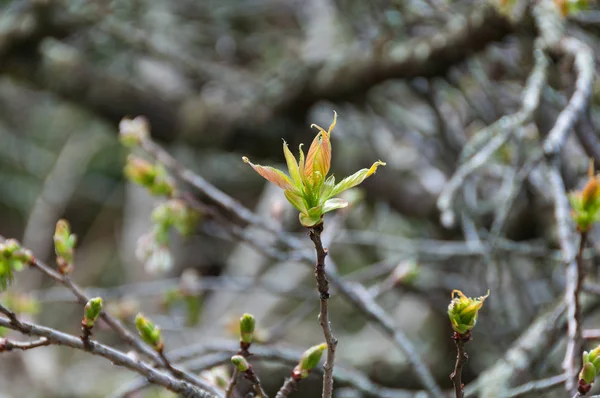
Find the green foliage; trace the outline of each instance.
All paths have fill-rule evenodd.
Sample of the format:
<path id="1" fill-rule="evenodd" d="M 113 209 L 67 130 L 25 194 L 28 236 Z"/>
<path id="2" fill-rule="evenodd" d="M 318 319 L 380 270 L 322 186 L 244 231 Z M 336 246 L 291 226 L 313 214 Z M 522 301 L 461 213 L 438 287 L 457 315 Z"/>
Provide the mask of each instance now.
<path id="1" fill-rule="evenodd" d="M 299 218 L 302 225 L 308 227 L 320 224 L 325 213 L 348 206 L 348 202 L 335 196 L 362 183 L 365 179 L 376 172 L 378 166 L 382 166 L 386 163 L 379 161 L 375 162 L 369 169 L 363 169 L 344 179 L 336 185 L 334 175 L 327 177 L 331 162 L 331 147 L 330 136 L 336 124 L 337 116 L 334 111 L 334 120 L 327 131 L 315 124 L 310 126 L 318 128 L 319 132 L 313 141 L 305 158 L 301 145 L 298 162 L 284 141 L 283 149 L 288 169 L 289 176 L 281 171 L 269 166 L 254 165 L 247 157 L 243 157 L 243 161 L 249 164 L 259 174 L 269 181 L 283 189 L 286 198 L 300 213 Z"/>

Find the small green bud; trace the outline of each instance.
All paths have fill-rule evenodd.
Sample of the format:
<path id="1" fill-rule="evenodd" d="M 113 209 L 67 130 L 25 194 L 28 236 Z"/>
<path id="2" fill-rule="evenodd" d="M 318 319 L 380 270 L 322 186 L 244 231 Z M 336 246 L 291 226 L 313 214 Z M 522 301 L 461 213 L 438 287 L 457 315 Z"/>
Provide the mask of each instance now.
<path id="1" fill-rule="evenodd" d="M 87 303 L 84 309 L 85 314 L 84 318 L 82 322 L 85 326 L 89 327 L 93 327 L 102 310 L 103 306 L 103 301 L 101 297 L 95 297 L 97 298 L 90 299 Z"/>
<path id="2" fill-rule="evenodd" d="M 294 370 L 294 373 L 298 375 L 302 379 L 307 378 L 310 371 L 318 365 L 321 359 L 323 353 L 327 348 L 327 344 L 323 343 L 322 344 L 314 346 L 305 351 L 299 363 Z"/>
<path id="3" fill-rule="evenodd" d="M 74 248 L 76 244 L 76 236 L 71 233 L 70 226 L 67 220 L 62 219 L 57 222 L 54 237 L 55 251 L 57 258 L 57 262 L 59 267 L 59 271 L 63 274 L 67 274 L 72 273 L 74 256 Z"/>
<path id="4" fill-rule="evenodd" d="M 593 382 L 597 373 L 595 366 L 592 363 L 588 362 L 589 363 L 585 363 L 580 373 L 579 378 L 579 379 L 583 380 L 588 384 L 594 383 Z"/>
<path id="5" fill-rule="evenodd" d="M 482 306 L 484 301 L 489 295 L 489 290 L 486 296 L 475 298 L 468 298 L 460 290 L 454 290 L 452 293 L 452 299 L 448 309 L 448 314 L 454 331 L 459 334 L 463 335 L 471 331 L 476 324 L 478 313 Z"/>
<path id="6" fill-rule="evenodd" d="M 163 349 L 163 343 L 160 328 L 154 325 L 150 320 L 146 318 L 143 314 L 139 313 L 135 319 L 135 324 L 139 334 L 144 341 L 145 342 L 150 345 L 156 350 L 159 351 Z"/>
<path id="7" fill-rule="evenodd" d="M 124 174 L 130 181 L 147 188 L 152 186 L 157 175 L 157 171 L 151 163 L 137 156 L 129 155 L 127 158 L 127 162 L 124 168 Z"/>
<path id="8" fill-rule="evenodd" d="M 152 194 L 158 196 L 170 196 L 174 193 L 174 188 L 172 182 L 169 177 L 165 169 L 160 165 L 156 165 L 155 168 L 156 174 L 153 183 L 149 188 Z"/>
<path id="9" fill-rule="evenodd" d="M 232 364 L 241 372 L 246 372 L 250 367 L 250 365 L 244 357 L 240 355 L 233 355 L 231 359 Z"/>
<path id="10" fill-rule="evenodd" d="M 33 257 L 30 251 L 21 247 L 20 243 L 13 239 L 8 239 L 1 243 L 0 244 L 0 291 L 6 290 L 14 279 L 14 272 L 22 271 L 25 267 L 27 265 L 33 261 Z"/>
<path id="11" fill-rule="evenodd" d="M 240 334 L 241 342 L 247 344 L 251 344 L 254 336 L 254 332 L 256 323 L 255 318 L 251 314 L 245 313 L 240 319 Z"/>
<path id="12" fill-rule="evenodd" d="M 12 256 L 15 252 L 21 248 L 19 242 L 14 239 L 7 239 L 4 243 L 2 252 L 4 256 L 8 257 Z"/>
<path id="13" fill-rule="evenodd" d="M 137 146 L 149 136 L 149 124 L 146 118 L 141 116 L 139 116 L 133 119 L 123 118 L 119 124 L 119 141 L 126 147 L 132 148 Z"/>

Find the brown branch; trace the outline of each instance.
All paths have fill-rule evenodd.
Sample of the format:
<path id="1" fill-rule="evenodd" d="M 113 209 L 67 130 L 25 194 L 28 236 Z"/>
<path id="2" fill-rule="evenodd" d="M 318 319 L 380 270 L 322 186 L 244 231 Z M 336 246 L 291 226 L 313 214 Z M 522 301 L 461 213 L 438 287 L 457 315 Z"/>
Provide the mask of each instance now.
<path id="1" fill-rule="evenodd" d="M 323 230 L 323 225 L 322 223 L 313 227 L 309 228 L 309 238 L 313 241 L 317 255 L 317 259 L 315 267 L 315 274 L 318 290 L 320 297 L 320 307 L 319 322 L 323 331 L 327 347 L 327 357 L 324 366 L 323 387 L 322 398 L 331 398 L 333 394 L 333 372 L 335 357 L 335 353 L 338 341 L 334 336 L 331 327 L 328 310 L 328 300 L 330 296 L 329 289 L 329 283 L 325 271 L 325 259 L 327 255 L 327 249 L 324 248 L 321 239 L 321 234 Z"/>
<path id="2" fill-rule="evenodd" d="M 297 384 L 299 380 L 293 377 L 291 377 L 286 379 L 283 385 L 279 391 L 278 392 L 275 398 L 286 398 L 293 392 L 297 389 Z"/>
<path id="3" fill-rule="evenodd" d="M 465 350 L 465 345 L 471 338 L 470 331 L 463 335 L 454 332 L 453 339 L 457 348 L 457 356 L 454 370 L 453 371 L 450 376 L 454 386 L 455 394 L 456 398 L 463 398 L 464 394 L 464 386 L 462 382 L 462 370 L 468 359 L 468 356 Z"/>

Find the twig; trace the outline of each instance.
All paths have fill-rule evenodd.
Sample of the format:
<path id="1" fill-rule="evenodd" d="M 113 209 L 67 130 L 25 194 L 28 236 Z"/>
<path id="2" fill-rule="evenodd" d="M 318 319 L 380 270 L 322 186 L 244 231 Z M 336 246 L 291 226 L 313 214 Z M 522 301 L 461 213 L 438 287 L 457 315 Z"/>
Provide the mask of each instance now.
<path id="1" fill-rule="evenodd" d="M 322 223 L 309 229 L 309 235 L 314 244 L 317 256 L 315 268 L 315 274 L 318 291 L 320 295 L 320 307 L 319 322 L 322 328 L 327 346 L 327 357 L 324 366 L 323 387 L 322 398 L 331 398 L 333 394 L 333 372 L 335 357 L 335 353 L 338 341 L 334 336 L 332 331 L 328 313 L 328 300 L 330 296 L 329 289 L 329 283 L 325 271 L 325 259 L 327 255 L 327 251 L 323 246 L 321 239 L 321 234 L 323 230 L 323 225 Z"/>
<path id="2" fill-rule="evenodd" d="M 332 284 L 346 300 L 361 312 L 389 337 L 401 350 L 406 356 L 420 381 L 435 398 L 443 395 L 433 376 L 405 335 L 396 328 L 392 320 L 361 284 L 355 283 L 351 284 L 340 279 L 331 268 L 326 272 Z M 190 170 L 181 167 L 172 156 L 151 141 L 143 141 L 144 149 L 151 154 L 168 168 L 172 170 L 177 177 L 193 186 L 208 197 L 220 207 L 233 214 L 239 219 L 249 224 L 257 225 L 276 234 L 277 238 L 288 248 L 295 250 L 301 250 L 304 246 L 299 240 L 289 235 L 273 229 L 263 222 L 259 217 L 223 192 Z M 229 225 L 229 231 L 233 236 L 250 244 L 260 252 L 270 257 L 279 260 L 291 258 L 270 247 L 266 247 L 237 226 Z M 312 265 L 314 260 L 309 255 L 301 255 L 299 259 Z"/>
<path id="3" fill-rule="evenodd" d="M 260 394 L 262 398 L 268 398 L 268 396 L 264 390 L 260 381 L 260 380 L 254 371 L 251 365 L 249 365 L 249 367 L 244 373 L 245 377 L 254 385 L 255 391 L 256 393 Z"/>
<path id="4" fill-rule="evenodd" d="M 18 342 L 9 340 L 5 338 L 0 338 L 0 352 L 10 351 L 16 349 L 24 351 L 31 349 L 49 345 L 51 344 L 49 340 L 45 338 L 41 338 L 37 340 L 29 342 Z"/>
<path id="5" fill-rule="evenodd" d="M 519 397 L 523 395 L 534 393 L 540 393 L 554 388 L 563 384 L 566 380 L 566 374 L 560 374 L 558 375 L 543 379 L 529 382 L 522 385 L 514 388 L 508 391 L 506 398 L 514 398 Z"/>
<path id="6" fill-rule="evenodd" d="M 110 327 L 127 343 L 138 351 L 144 354 L 158 365 L 163 365 L 164 361 L 159 354 L 126 328 L 125 328 L 121 322 L 103 310 L 100 314 L 100 318 Z M 30 265 L 36 268 L 54 280 L 62 284 L 71 291 L 81 305 L 85 305 L 90 299 L 84 292 L 82 288 L 75 283 L 66 275 L 61 274 L 53 269 L 43 262 L 35 258 Z M 195 385 L 200 386 L 204 384 L 200 378 L 195 375 L 185 371 L 170 369 L 175 371 L 174 376 L 181 378 Z M 0 242 L 6 241 L 4 237 L 0 236 Z"/>
<path id="7" fill-rule="evenodd" d="M 581 345 L 581 339 L 579 297 L 580 284 L 579 267 L 577 264 L 576 257 L 572 243 L 572 230 L 570 220 L 569 204 L 565 191 L 564 183 L 558 167 L 553 165 L 549 166 L 548 175 L 550 186 L 550 190 L 553 200 L 558 233 L 559 242 L 563 255 L 563 260 L 566 265 L 566 279 L 565 300 L 567 304 L 567 345 L 563 365 L 567 378 L 565 385 L 567 390 L 574 392 L 575 387 L 576 367 L 576 359 L 579 358 L 579 353 Z"/>
<path id="8" fill-rule="evenodd" d="M 456 398 L 463 398 L 464 394 L 462 379 L 462 370 L 468 359 L 468 356 L 465 350 L 465 345 L 471 338 L 470 332 L 465 333 L 467 334 L 462 335 L 454 331 L 453 339 L 457 348 L 457 356 L 454 371 L 451 373 L 450 378 L 454 385 L 455 394 Z"/>
<path id="9" fill-rule="evenodd" d="M 286 398 L 293 392 L 297 389 L 297 385 L 298 381 L 296 378 L 292 377 L 286 379 L 283 385 L 279 391 L 278 392 L 275 398 Z"/>
<path id="10" fill-rule="evenodd" d="M 229 398 L 232 396 L 234 389 L 235 391 L 235 386 L 237 383 L 237 379 L 239 375 L 239 370 L 236 368 L 234 368 L 226 393 L 225 397 Z"/>
<path id="11" fill-rule="evenodd" d="M 152 383 L 162 386 L 169 390 L 180 394 L 185 397 L 194 398 L 212 398 L 223 396 L 211 386 L 200 380 L 201 385 L 197 388 L 185 381 L 178 380 L 167 374 L 160 372 L 145 362 L 134 359 L 127 355 L 108 346 L 92 341 L 89 342 L 88 347 L 77 337 L 61 332 L 57 330 L 18 320 L 15 314 L 0 304 L 0 312 L 7 316 L 7 318 L 0 317 L 0 327 L 6 327 L 20 332 L 26 335 L 32 335 L 46 338 L 50 344 L 57 345 L 61 345 L 86 351 L 94 355 L 101 356 L 111 361 L 113 364 L 125 367 L 136 372 L 145 377 Z"/>
<path id="12" fill-rule="evenodd" d="M 185 377 L 182 371 L 173 367 L 171 363 L 164 353 L 164 350 L 161 346 L 161 349 L 157 351 L 159 355 L 162 360 L 164 367 L 172 374 L 176 377 L 179 378 L 185 378 Z"/>
<path id="13" fill-rule="evenodd" d="M 442 223 L 447 227 L 453 226 L 455 222 L 455 216 L 451 208 L 455 196 L 458 189 L 469 175 L 485 164 L 488 159 L 510 138 L 514 129 L 529 122 L 538 106 L 541 92 L 546 82 L 549 60 L 542 48 L 542 44 L 537 40 L 534 54 L 536 63 L 525 85 L 522 100 L 521 109 L 514 114 L 504 116 L 474 136 L 476 146 L 481 141 L 480 137 L 491 135 L 488 131 L 497 133 L 491 139 L 485 140 L 486 144 L 460 166 L 445 186 L 439 196 L 437 205 L 441 213 Z M 463 160 L 467 155 L 462 155 Z M 468 144 L 465 148 L 470 148 Z"/>

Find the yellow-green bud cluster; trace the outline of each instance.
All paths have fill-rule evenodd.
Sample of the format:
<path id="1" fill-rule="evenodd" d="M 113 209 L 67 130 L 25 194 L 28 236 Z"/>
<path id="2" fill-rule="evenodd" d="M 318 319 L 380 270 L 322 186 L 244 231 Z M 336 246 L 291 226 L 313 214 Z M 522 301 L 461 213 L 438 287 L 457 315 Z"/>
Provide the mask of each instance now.
<path id="1" fill-rule="evenodd" d="M 247 360 L 243 356 L 239 355 L 233 355 L 231 359 L 232 364 L 236 367 L 238 371 L 242 372 L 246 372 L 250 367 L 250 365 Z"/>
<path id="2" fill-rule="evenodd" d="M 54 236 L 53 238 L 59 271 L 63 274 L 69 274 L 73 271 L 74 251 L 77 240 L 76 236 L 72 234 L 68 221 L 62 219 L 57 222 Z"/>
<path id="3" fill-rule="evenodd" d="M 484 301 L 489 295 L 489 290 L 486 296 L 475 298 L 466 297 L 460 290 L 454 290 L 452 293 L 452 299 L 448 307 L 448 313 L 453 330 L 460 335 L 464 335 L 471 331 L 475 326 L 477 321 L 478 313 L 482 306 Z"/>
<path id="4" fill-rule="evenodd" d="M 321 359 L 323 352 L 327 349 L 327 345 L 323 342 L 322 344 L 314 346 L 305 351 L 299 363 L 295 368 L 293 372 L 294 377 L 298 379 L 303 379 L 307 378 L 311 370 L 315 368 L 319 363 Z"/>
<path id="5" fill-rule="evenodd" d="M 256 323 L 255 318 L 251 314 L 245 313 L 240 319 L 240 338 L 241 342 L 248 345 L 252 343 L 254 336 L 255 327 Z"/>
<path id="6" fill-rule="evenodd" d="M 166 171 L 162 165 L 158 164 L 155 165 L 135 155 L 129 155 L 124 170 L 125 176 L 131 181 L 148 189 L 153 195 L 160 196 L 171 196 L 174 191 L 174 187 L 172 182 L 168 176 Z"/>
<path id="7" fill-rule="evenodd" d="M 14 273 L 23 270 L 25 266 L 33 261 L 33 256 L 29 250 L 22 248 L 19 242 L 13 239 L 9 239 L 0 244 L 0 291 L 5 291 L 14 279 Z"/>
<path id="8" fill-rule="evenodd" d="M 145 342 L 153 347 L 155 350 L 160 351 L 163 349 L 163 342 L 160 328 L 152 323 L 149 319 L 144 316 L 143 314 L 139 313 L 135 319 L 135 324 L 139 334 L 144 341 Z"/>
<path id="9" fill-rule="evenodd" d="M 97 298 L 90 299 L 87 303 L 84 309 L 84 316 L 82 324 L 89 328 L 93 327 L 101 312 L 103 308 L 103 301 L 101 297 L 95 297 Z"/>

